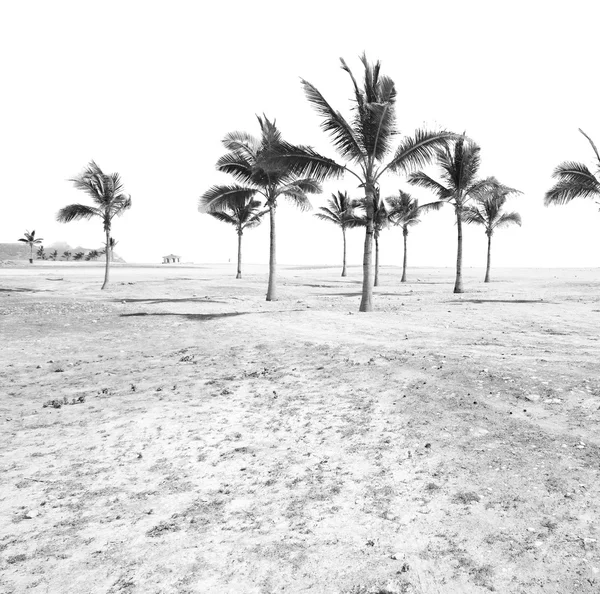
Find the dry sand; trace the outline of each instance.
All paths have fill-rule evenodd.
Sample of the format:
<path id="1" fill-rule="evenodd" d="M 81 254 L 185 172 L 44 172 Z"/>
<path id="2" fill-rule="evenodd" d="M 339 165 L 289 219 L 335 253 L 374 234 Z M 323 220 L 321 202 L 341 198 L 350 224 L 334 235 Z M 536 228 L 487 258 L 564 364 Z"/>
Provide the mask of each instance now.
<path id="1" fill-rule="evenodd" d="M 36 263 L 32 266 L 0 268 L 0 321 L 3 365 L 0 371 L 0 591 L 7 593 L 332 593 L 600 593 L 599 516 L 600 422 L 600 270 L 495 270 L 492 284 L 482 284 L 482 270 L 466 270 L 464 295 L 452 295 L 452 270 L 411 269 L 409 283 L 401 284 L 398 268 L 383 268 L 373 314 L 358 314 L 361 269 L 352 267 L 346 280 L 339 277 L 339 268 L 283 267 L 280 272 L 280 301 L 265 303 L 265 268 L 247 266 L 244 280 L 234 280 L 234 266 L 114 267 L 111 288 L 101 292 L 102 265 Z"/>

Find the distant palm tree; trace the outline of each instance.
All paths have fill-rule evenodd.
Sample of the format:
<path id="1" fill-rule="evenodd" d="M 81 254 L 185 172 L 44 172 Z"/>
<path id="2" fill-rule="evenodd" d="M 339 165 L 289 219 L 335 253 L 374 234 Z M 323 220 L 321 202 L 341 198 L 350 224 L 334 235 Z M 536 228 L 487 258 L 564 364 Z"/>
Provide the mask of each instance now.
<path id="1" fill-rule="evenodd" d="M 229 174 L 245 185 L 214 186 L 204 193 L 199 199 L 199 209 L 206 212 L 217 212 L 243 204 L 260 194 L 265 200 L 265 206 L 270 216 L 270 243 L 269 277 L 266 301 L 276 300 L 276 210 L 279 196 L 287 198 L 303 210 L 311 208 L 307 195 L 321 192 L 320 181 L 327 177 L 341 173 L 342 168 L 329 159 L 320 156 L 309 147 L 292 145 L 283 140 L 282 136 L 276 125 L 265 117 L 258 117 L 261 133 L 260 139 L 243 132 L 231 132 L 224 138 L 223 143 L 229 152 L 219 159 L 216 166 L 218 170 Z"/>
<path id="2" fill-rule="evenodd" d="M 80 251 L 80 252 L 75 253 L 73 256 L 73 260 L 78 261 L 83 259 L 85 255 L 85 253 Z"/>
<path id="3" fill-rule="evenodd" d="M 546 193 L 544 202 L 546 206 L 566 204 L 575 198 L 600 198 L 600 183 L 599 170 L 594 174 L 590 171 L 586 165 L 577 162 L 567 161 L 557 166 L 553 173 L 553 177 L 559 181 Z M 596 157 L 597 165 L 600 169 L 600 154 L 596 146 L 592 140 L 583 130 L 579 129 L 579 132 L 586 137 L 592 147 Z"/>
<path id="4" fill-rule="evenodd" d="M 97 250 L 92 250 L 85 256 L 85 260 L 88 261 L 97 260 L 101 253 Z"/>
<path id="5" fill-rule="evenodd" d="M 119 242 L 112 237 L 110 237 L 109 239 L 110 259 L 112 263 L 114 260 L 114 249 L 115 247 L 118 243 Z"/>
<path id="6" fill-rule="evenodd" d="M 51 260 L 56 261 L 56 260 L 58 256 L 58 252 L 55 248 L 55 250 L 49 254 L 48 258 Z"/>
<path id="7" fill-rule="evenodd" d="M 390 209 L 389 216 L 391 221 L 394 225 L 401 226 L 403 231 L 403 269 L 401 282 L 406 282 L 407 262 L 407 239 L 409 231 L 409 227 L 417 224 L 421 222 L 420 215 L 432 210 L 439 210 L 445 202 L 436 202 L 419 205 L 418 200 L 413 198 L 409 193 L 399 190 L 399 195 L 387 198 Z"/>
<path id="8" fill-rule="evenodd" d="M 522 193 L 517 190 L 505 186 L 501 184 L 494 178 L 490 178 L 491 186 L 483 190 L 480 194 L 475 196 L 475 203 L 465 208 L 462 213 L 462 217 L 464 222 L 483 225 L 488 239 L 486 273 L 484 282 L 490 282 L 491 246 L 492 235 L 496 229 L 514 224 L 521 225 L 521 216 L 516 212 L 503 212 L 502 210 L 508 196 Z"/>
<path id="9" fill-rule="evenodd" d="M 327 207 L 320 207 L 318 211 L 314 216 L 322 220 L 331 222 L 340 227 L 342 231 L 343 239 L 343 264 L 341 276 L 347 277 L 346 264 L 346 229 L 356 227 L 361 224 L 353 210 L 357 205 L 356 201 L 350 199 L 347 193 L 338 191 L 337 194 L 332 194 L 332 198 L 328 200 Z"/>
<path id="10" fill-rule="evenodd" d="M 33 263 L 33 249 L 34 245 L 40 244 L 43 240 L 43 238 L 35 238 L 35 230 L 31 231 L 33 232 L 26 231 L 23 238 L 18 239 L 18 241 L 26 243 L 30 246 L 30 258 L 29 260 L 30 264 Z"/>
<path id="11" fill-rule="evenodd" d="M 380 63 L 370 64 L 364 54 L 361 59 L 364 69 L 364 81 L 361 89 L 345 61 L 341 60 L 342 68 L 350 77 L 354 90 L 354 116 L 350 124 L 338 111 L 333 109 L 316 87 L 304 80 L 302 82 L 307 98 L 322 118 L 322 129 L 330 135 L 335 149 L 353 167 L 343 166 L 343 170 L 356 177 L 365 193 L 366 224 L 363 263 L 363 276 L 362 295 L 359 312 L 371 312 L 374 281 L 372 252 L 375 229 L 376 195 L 381 177 L 388 171 L 403 173 L 428 164 L 435 155 L 435 150 L 446 147 L 457 135 L 446 131 L 432 132 L 422 129 L 417 129 L 413 136 L 405 136 L 389 161 L 383 162 L 392 149 L 392 144 L 397 135 L 395 120 L 396 89 L 391 78 L 380 74 Z"/>
<path id="12" fill-rule="evenodd" d="M 480 161 L 480 147 L 462 135 L 452 149 L 448 148 L 437 150 L 437 162 L 442 171 L 441 176 L 443 183 L 438 182 L 421 171 L 410 175 L 408 179 L 409 183 L 426 188 L 434 192 L 439 200 L 454 205 L 458 236 L 456 275 L 454 293 L 463 293 L 462 270 L 462 212 L 473 195 L 485 188 L 489 183 L 489 179 L 481 180 L 477 178 Z"/>
<path id="13" fill-rule="evenodd" d="M 68 251 L 63 252 L 63 255 L 60 257 L 63 258 L 68 262 L 71 258 L 71 252 L 67 250 Z"/>
<path id="14" fill-rule="evenodd" d="M 71 180 L 77 189 L 82 190 L 90 196 L 95 206 L 91 207 L 83 204 L 72 204 L 61 209 L 57 215 L 57 221 L 67 223 L 74 220 L 84 219 L 88 220 L 97 217 L 102 218 L 107 244 L 109 243 L 112 223 L 113 218 L 121 215 L 131 207 L 131 196 L 124 194 L 122 182 L 118 173 L 104 174 L 95 162 L 91 161 L 85 170 L 78 176 Z M 101 289 L 105 289 L 109 281 L 109 273 L 110 257 L 107 250 L 104 282 Z"/>
<path id="15" fill-rule="evenodd" d="M 47 260 L 47 257 L 43 246 L 40 246 L 36 252 L 37 259 Z"/>
<path id="16" fill-rule="evenodd" d="M 267 212 L 260 209 L 261 202 L 250 199 L 244 204 L 237 205 L 226 210 L 213 212 L 208 213 L 217 220 L 233 225 L 237 232 L 238 240 L 237 274 L 235 279 L 242 279 L 241 263 L 242 261 L 242 241 L 243 231 L 257 226 L 262 222 L 262 216 Z"/>

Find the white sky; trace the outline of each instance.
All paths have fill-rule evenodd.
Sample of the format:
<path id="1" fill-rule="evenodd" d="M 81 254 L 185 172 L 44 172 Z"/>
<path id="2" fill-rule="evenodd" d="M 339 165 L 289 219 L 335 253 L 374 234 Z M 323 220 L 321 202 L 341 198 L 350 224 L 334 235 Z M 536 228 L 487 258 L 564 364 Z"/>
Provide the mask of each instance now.
<path id="1" fill-rule="evenodd" d="M 493 266 L 600 266 L 600 212 L 592 200 L 545 209 L 543 194 L 552 185 L 551 172 L 562 160 L 577 160 L 593 166 L 591 147 L 577 130 L 580 126 L 600 144 L 597 24 L 600 11 L 598 0 L 473 2 L 461 0 L 367 2 L 314 0 L 292 3 L 262 0 L 218 2 L 154 1 L 11 1 L 0 4 L 0 73 L 2 84 L 0 119 L 0 160 L 2 171 L 0 242 L 15 242 L 27 228 L 45 239 L 96 248 L 104 241 L 101 221 L 56 224 L 55 213 L 66 204 L 88 200 L 67 182 L 93 158 L 105 172 L 119 171 L 134 207 L 114 223 L 113 235 L 120 241 L 117 250 L 128 262 L 161 262 L 161 256 L 174 251 L 185 261 L 220 262 L 236 258 L 235 230 L 197 212 L 197 199 L 210 185 L 232 181 L 213 167 L 225 150 L 219 142 L 228 131 L 241 130 L 259 134 L 255 113 L 274 118 L 287 141 L 311 145 L 326 155 L 337 158 L 303 94 L 299 77 L 313 82 L 335 108 L 349 116 L 351 89 L 349 78 L 338 66 L 341 55 L 360 76 L 359 55 L 365 50 L 396 83 L 398 127 L 408 134 L 424 124 L 466 133 L 482 146 L 482 176 L 492 175 L 525 193 L 507 205 L 522 214 L 524 226 L 499 231 L 494 238 Z M 340 230 L 284 203 L 278 210 L 278 262 L 336 264 L 341 257 Z M 456 240 L 451 207 L 440 212 L 427 215 L 408 237 L 410 265 L 453 266 Z M 268 262 L 268 220 L 262 226 L 243 236 L 246 262 Z M 485 265 L 485 237 L 482 227 L 469 227 L 465 233 L 465 266 Z M 401 264 L 401 230 L 384 231 L 381 242 L 382 264 Z M 312 203 L 318 208 L 338 188 L 360 195 L 351 176 L 341 182 L 329 182 Z M 387 196 L 401 187 L 425 201 L 428 193 L 412 188 L 392 173 L 382 180 L 382 193 Z M 361 264 L 363 231 L 349 233 L 349 264 Z"/>

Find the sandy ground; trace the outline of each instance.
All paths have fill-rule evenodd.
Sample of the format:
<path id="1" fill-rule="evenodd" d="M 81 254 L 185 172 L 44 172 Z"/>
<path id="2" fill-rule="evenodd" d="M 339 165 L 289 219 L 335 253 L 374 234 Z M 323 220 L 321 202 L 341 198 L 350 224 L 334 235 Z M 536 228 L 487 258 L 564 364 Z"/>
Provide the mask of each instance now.
<path id="1" fill-rule="evenodd" d="M 2 339 L 0 387 L 0 591 L 8 593 L 343 593 L 600 593 L 599 513 L 600 437 L 600 270 L 497 270 L 492 284 L 482 284 L 482 270 L 466 270 L 464 295 L 452 295 L 452 270 L 410 270 L 410 282 L 402 285 L 398 268 L 383 268 L 373 314 L 358 314 L 361 270 L 353 267 L 343 280 L 337 268 L 285 267 L 280 270 L 280 300 L 265 303 L 265 268 L 247 266 L 244 280 L 234 280 L 234 266 L 114 267 L 111 288 L 101 292 L 102 265 L 37 264 L 0 268 L 0 326 Z"/>

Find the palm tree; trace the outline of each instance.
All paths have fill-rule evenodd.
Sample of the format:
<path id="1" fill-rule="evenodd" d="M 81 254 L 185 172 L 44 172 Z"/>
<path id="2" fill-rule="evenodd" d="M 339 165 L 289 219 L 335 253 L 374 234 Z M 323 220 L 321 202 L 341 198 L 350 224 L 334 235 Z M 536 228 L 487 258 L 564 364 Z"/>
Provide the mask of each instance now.
<path id="1" fill-rule="evenodd" d="M 33 249 L 34 245 L 40 244 L 43 240 L 43 238 L 35 238 L 35 229 L 30 233 L 26 230 L 23 238 L 18 239 L 19 242 L 27 243 L 30 247 L 30 258 L 29 260 L 30 264 L 33 263 Z"/>
<path id="2" fill-rule="evenodd" d="M 47 258 L 45 251 L 43 246 L 40 246 L 36 252 L 36 256 L 38 260 L 39 259 L 46 260 Z"/>
<path id="3" fill-rule="evenodd" d="M 110 250 L 110 261 L 113 262 L 114 260 L 114 249 L 115 247 L 118 243 L 119 242 L 112 237 L 110 237 L 108 246 Z"/>
<path id="4" fill-rule="evenodd" d="M 58 256 L 58 252 L 55 248 L 55 250 L 49 254 L 48 258 L 51 260 L 56 261 L 56 260 Z"/>
<path id="5" fill-rule="evenodd" d="M 343 264 L 341 276 L 347 277 L 346 264 L 346 229 L 356 227 L 360 225 L 360 221 L 354 213 L 354 209 L 357 205 L 356 201 L 350 199 L 347 193 L 338 191 L 337 194 L 332 194 L 332 198 L 329 199 L 326 207 L 319 207 L 320 212 L 313 215 L 322 220 L 331 222 L 340 227 L 342 231 L 343 239 Z"/>
<path id="6" fill-rule="evenodd" d="M 69 261 L 72 254 L 71 252 L 67 250 L 68 251 L 64 251 L 62 256 L 61 257 L 65 259 L 67 261 Z"/>
<path id="7" fill-rule="evenodd" d="M 491 185 L 483 190 L 479 195 L 475 196 L 475 204 L 466 207 L 461 214 L 464 222 L 483 225 L 488 239 L 486 273 L 484 282 L 490 282 L 491 246 L 492 235 L 496 229 L 514 224 L 521 225 L 521 217 L 519 213 L 515 212 L 503 212 L 502 210 L 508 196 L 512 194 L 521 194 L 519 191 L 502 185 L 494 178 L 490 178 Z"/>
<path id="8" fill-rule="evenodd" d="M 57 215 L 57 221 L 67 223 L 74 220 L 84 219 L 88 220 L 97 217 L 102 218 L 107 244 L 109 243 L 112 223 L 113 218 L 122 214 L 131 207 L 131 196 L 124 194 L 122 182 L 118 173 L 104 174 L 95 162 L 91 161 L 85 170 L 78 176 L 71 180 L 77 189 L 82 190 L 90 196 L 95 206 L 91 207 L 83 204 L 72 204 L 61 209 Z M 109 275 L 110 255 L 107 249 L 104 281 L 101 289 L 105 289 L 109 281 Z"/>
<path id="9" fill-rule="evenodd" d="M 302 79 L 302 83 L 307 97 L 322 118 L 321 128 L 330 135 L 335 149 L 352 167 L 343 166 L 343 170 L 354 176 L 365 193 L 366 227 L 364 244 L 362 297 L 359 311 L 364 312 L 372 311 L 373 279 L 372 247 L 375 229 L 376 195 L 380 180 L 387 171 L 406 173 L 415 168 L 423 167 L 433 159 L 436 149 L 445 148 L 457 135 L 447 131 L 432 132 L 420 128 L 411 136 L 406 136 L 401 140 L 392 157 L 385 163 L 385 159 L 392 149 L 392 144 L 397 132 L 395 124 L 395 109 L 396 91 L 392 79 L 380 74 L 380 63 L 369 64 L 364 54 L 360 59 L 364 67 L 364 81 L 361 89 L 346 62 L 341 58 L 342 69 L 350 76 L 354 89 L 354 118 L 350 123 L 330 105 L 316 87 Z"/>
<path id="10" fill-rule="evenodd" d="M 458 237 L 456 275 L 454 293 L 463 293 L 462 270 L 462 213 L 468 202 L 474 195 L 483 190 L 491 183 L 488 179 L 478 180 L 477 175 L 480 163 L 480 147 L 463 135 L 457 141 L 451 149 L 447 147 L 437 151 L 437 162 L 442 171 L 441 176 L 444 183 L 440 183 L 421 171 L 411 174 L 408 180 L 411 184 L 432 190 L 437 196 L 439 200 L 454 205 Z"/>
<path id="11" fill-rule="evenodd" d="M 89 252 L 88 253 L 85 257 L 86 262 L 87 261 L 95 261 L 100 255 L 99 251 L 94 249 Z M 101 287 L 104 288 L 104 287 L 105 286 Z"/>
<path id="12" fill-rule="evenodd" d="M 420 215 L 432 210 L 439 210 L 444 203 L 442 202 L 436 202 L 419 205 L 418 200 L 413 198 L 409 193 L 399 190 L 399 195 L 387 198 L 390 209 L 389 217 L 392 223 L 398 226 L 402 226 L 403 234 L 403 269 L 401 282 L 406 282 L 407 260 L 407 238 L 409 231 L 409 227 L 417 224 L 421 222 Z"/>
<path id="13" fill-rule="evenodd" d="M 243 231 L 257 226 L 262 222 L 262 216 L 267 213 L 260 210 L 260 201 L 249 199 L 246 203 L 237 205 L 227 210 L 211 212 L 208 213 L 217 220 L 233 225 L 236 229 L 238 237 L 238 245 L 237 272 L 236 279 L 242 279 L 241 265 L 242 259 L 242 241 Z"/>
<path id="14" fill-rule="evenodd" d="M 577 162 L 567 161 L 557 166 L 553 173 L 553 177 L 559 181 L 546 193 L 544 202 L 546 206 L 566 204 L 575 198 L 600 198 L 600 184 L 599 171 L 594 174 L 590 171 L 586 165 Z M 583 130 L 579 129 L 579 132 L 586 137 L 592 147 L 596 157 L 598 167 L 600 168 L 600 154 L 596 146 L 592 140 Z"/>
<path id="15" fill-rule="evenodd" d="M 200 197 L 199 208 L 207 212 L 221 211 L 243 204 L 259 195 L 264 198 L 266 211 L 270 216 L 270 243 L 269 277 L 266 301 L 276 300 L 276 212 L 279 197 L 286 197 L 303 210 L 310 208 L 308 194 L 318 193 L 322 190 L 319 182 L 329 176 L 338 175 L 342 172 L 342 168 L 331 160 L 320 156 L 309 147 L 292 145 L 284 141 L 274 122 L 269 121 L 266 117 L 258 117 L 262 137 L 258 138 L 243 132 L 233 132 L 226 135 L 223 143 L 229 152 L 219 159 L 216 166 L 218 170 L 230 174 L 243 185 L 227 185 L 213 186 Z"/>
<path id="16" fill-rule="evenodd" d="M 73 260 L 78 261 L 83 259 L 85 255 L 85 253 L 80 251 L 80 252 L 75 253 L 73 256 Z"/>

